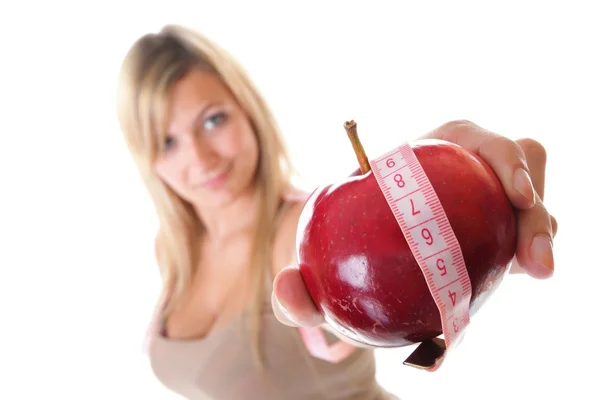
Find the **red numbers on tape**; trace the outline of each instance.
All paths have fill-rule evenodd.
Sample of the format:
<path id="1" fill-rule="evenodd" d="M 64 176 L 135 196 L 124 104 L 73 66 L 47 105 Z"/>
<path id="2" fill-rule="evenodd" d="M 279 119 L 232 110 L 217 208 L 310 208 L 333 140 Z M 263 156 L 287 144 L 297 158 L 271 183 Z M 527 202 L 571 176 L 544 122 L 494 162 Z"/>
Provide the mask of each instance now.
<path id="1" fill-rule="evenodd" d="M 403 232 L 415 258 L 422 270 L 431 293 L 440 312 L 444 339 L 448 350 L 460 343 L 466 327 L 470 323 L 469 306 L 471 294 L 471 284 L 468 276 L 459 244 L 451 228 L 439 199 L 409 144 L 405 144 L 370 162 L 373 173 L 383 193 Z M 439 368 L 439 364 L 431 369 Z"/>

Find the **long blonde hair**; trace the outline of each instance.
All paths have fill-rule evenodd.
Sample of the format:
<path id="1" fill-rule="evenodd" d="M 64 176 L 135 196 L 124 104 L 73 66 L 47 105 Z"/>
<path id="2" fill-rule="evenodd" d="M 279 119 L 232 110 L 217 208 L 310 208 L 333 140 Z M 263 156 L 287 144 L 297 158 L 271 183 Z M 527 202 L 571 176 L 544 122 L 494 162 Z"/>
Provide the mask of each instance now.
<path id="1" fill-rule="evenodd" d="M 198 238 L 204 230 L 191 205 L 180 197 L 154 174 L 152 166 L 166 135 L 165 130 L 168 117 L 168 96 L 172 86 L 192 68 L 200 68 L 215 73 L 230 90 L 251 121 L 259 146 L 259 159 L 256 177 L 257 189 L 261 197 L 259 214 L 250 261 L 252 277 L 252 300 L 250 307 L 252 317 L 249 324 L 256 360 L 261 361 L 259 345 L 260 312 L 263 306 L 265 270 L 269 265 L 276 218 L 283 195 L 288 188 L 293 170 L 280 135 L 278 127 L 265 101 L 244 70 L 229 53 L 200 33 L 188 28 L 177 25 L 166 25 L 157 33 L 145 34 L 136 41 L 126 55 L 119 75 L 118 106 L 118 118 L 127 145 L 136 163 L 145 185 L 154 203 L 159 222 L 159 230 L 156 237 L 157 257 L 163 284 L 161 297 L 164 301 L 161 313 L 168 315 L 187 287 L 197 265 L 198 253 Z"/>

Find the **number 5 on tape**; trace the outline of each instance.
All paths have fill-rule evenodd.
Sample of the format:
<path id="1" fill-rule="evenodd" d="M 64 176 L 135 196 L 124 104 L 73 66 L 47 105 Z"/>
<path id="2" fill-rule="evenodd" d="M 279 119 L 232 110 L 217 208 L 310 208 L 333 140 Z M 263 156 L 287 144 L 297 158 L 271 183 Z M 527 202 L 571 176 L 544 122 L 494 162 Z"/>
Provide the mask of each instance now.
<path id="1" fill-rule="evenodd" d="M 471 284 L 466 269 L 460 246 L 454 234 L 441 204 L 427 176 L 409 144 L 405 143 L 399 147 L 370 162 L 373 173 L 404 235 L 415 258 L 423 273 L 432 296 L 440 312 L 444 340 L 436 338 L 422 342 L 403 364 L 432 371 L 438 370 L 448 351 L 459 344 L 470 321 L 469 306 L 471 295 Z"/>

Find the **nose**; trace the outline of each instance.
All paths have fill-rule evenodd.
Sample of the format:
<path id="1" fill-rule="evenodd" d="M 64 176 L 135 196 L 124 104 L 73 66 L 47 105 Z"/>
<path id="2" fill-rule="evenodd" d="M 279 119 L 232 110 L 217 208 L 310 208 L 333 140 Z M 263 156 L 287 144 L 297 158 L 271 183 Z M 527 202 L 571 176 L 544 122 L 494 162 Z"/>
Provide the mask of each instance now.
<path id="1" fill-rule="evenodd" d="M 185 160 L 187 165 L 202 172 L 212 169 L 217 162 L 217 158 L 216 154 L 210 145 L 196 137 L 191 137 L 187 142 L 185 148 Z"/>

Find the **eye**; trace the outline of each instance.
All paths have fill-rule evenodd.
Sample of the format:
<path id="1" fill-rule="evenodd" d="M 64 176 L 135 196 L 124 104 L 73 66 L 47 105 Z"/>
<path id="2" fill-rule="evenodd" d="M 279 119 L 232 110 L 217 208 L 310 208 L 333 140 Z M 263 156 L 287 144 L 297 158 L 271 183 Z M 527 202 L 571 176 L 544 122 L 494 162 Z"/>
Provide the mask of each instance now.
<path id="1" fill-rule="evenodd" d="M 163 145 L 163 149 L 165 150 L 169 150 L 171 148 L 175 145 L 175 139 L 169 136 L 167 136 L 164 141 Z"/>
<path id="2" fill-rule="evenodd" d="M 207 130 L 211 130 L 215 128 L 221 124 L 226 120 L 226 115 L 222 112 L 213 115 L 208 118 L 204 121 L 204 128 Z"/>

